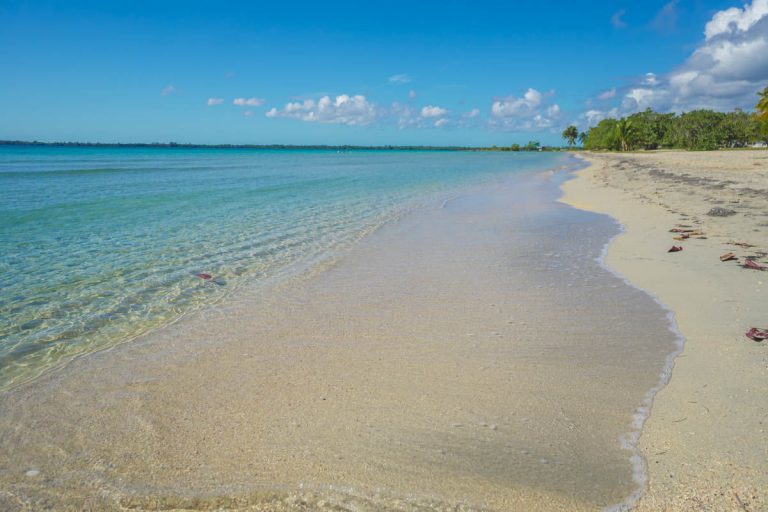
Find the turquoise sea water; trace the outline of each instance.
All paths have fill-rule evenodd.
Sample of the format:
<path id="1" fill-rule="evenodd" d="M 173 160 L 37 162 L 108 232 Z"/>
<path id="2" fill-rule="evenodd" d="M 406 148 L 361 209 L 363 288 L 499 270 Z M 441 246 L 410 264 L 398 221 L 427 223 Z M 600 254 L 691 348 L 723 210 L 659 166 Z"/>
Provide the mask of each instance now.
<path id="1" fill-rule="evenodd" d="M 398 213 L 464 187 L 505 177 L 510 173 L 545 169 L 566 164 L 567 156 L 554 154 L 444 152 L 259 150 L 18 147 L 0 146 L 0 390 L 25 381 L 73 357 L 122 342 L 169 322 L 198 307 L 215 302 L 241 285 L 256 285 L 300 263 L 319 259 L 352 242 Z M 211 274 L 211 279 L 196 277 L 200 273 Z"/>

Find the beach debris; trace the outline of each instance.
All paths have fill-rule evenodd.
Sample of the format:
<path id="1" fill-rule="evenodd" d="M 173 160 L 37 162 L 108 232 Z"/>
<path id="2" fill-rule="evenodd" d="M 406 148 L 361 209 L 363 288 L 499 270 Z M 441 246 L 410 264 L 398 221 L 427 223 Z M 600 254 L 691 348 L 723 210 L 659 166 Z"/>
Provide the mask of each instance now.
<path id="1" fill-rule="evenodd" d="M 762 271 L 767 269 L 763 266 L 748 258 L 745 258 L 744 264 L 743 267 L 749 269 L 760 270 Z"/>
<path id="2" fill-rule="evenodd" d="M 726 217 L 737 214 L 737 212 L 733 210 L 720 207 L 715 207 L 710 209 L 706 214 L 710 216 L 722 217 Z"/>
<path id="3" fill-rule="evenodd" d="M 760 342 L 768 339 L 768 329 L 763 329 L 752 327 L 744 334 L 749 338 L 756 342 Z"/>
<path id="4" fill-rule="evenodd" d="M 720 259 L 723 263 L 724 262 L 737 259 L 736 255 L 732 252 L 729 252 L 725 254 L 721 256 L 720 255 Z"/>
<path id="5" fill-rule="evenodd" d="M 681 241 L 688 239 L 691 236 L 688 234 L 684 233 L 679 236 L 673 237 L 674 240 Z"/>
<path id="6" fill-rule="evenodd" d="M 207 273 L 201 273 L 203 272 L 199 273 L 196 273 L 195 276 L 199 278 L 204 280 L 208 280 L 212 279 L 212 275 L 211 275 Z"/>
<path id="7" fill-rule="evenodd" d="M 683 250 L 683 247 L 681 246 L 675 246 L 673 245 L 667 252 L 669 253 L 678 252 Z"/>
<path id="8" fill-rule="evenodd" d="M 669 230 L 669 231 L 673 233 L 690 233 L 694 231 L 693 229 L 673 228 Z"/>
<path id="9" fill-rule="evenodd" d="M 742 242 L 729 242 L 733 245 L 739 246 L 745 248 L 749 248 L 756 247 L 753 245 L 748 243 Z"/>
<path id="10" fill-rule="evenodd" d="M 30 477 L 35 477 L 39 475 L 40 473 L 40 471 L 36 469 L 31 469 L 25 472 L 25 476 Z"/>

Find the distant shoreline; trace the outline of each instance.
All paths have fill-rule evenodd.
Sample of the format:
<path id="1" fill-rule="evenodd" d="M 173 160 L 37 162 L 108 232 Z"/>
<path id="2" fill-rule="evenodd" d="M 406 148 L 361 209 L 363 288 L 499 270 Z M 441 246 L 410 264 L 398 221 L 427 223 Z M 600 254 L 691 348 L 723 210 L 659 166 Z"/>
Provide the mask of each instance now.
<path id="1" fill-rule="evenodd" d="M 392 145 L 372 146 L 350 145 L 301 145 L 279 144 L 200 144 L 171 142 L 167 143 L 105 143 L 83 142 L 46 142 L 32 141 L 0 140 L 0 146 L 24 146 L 47 147 L 86 147 L 109 148 L 152 148 L 209 149 L 307 149 L 330 150 L 407 150 L 422 151 L 426 150 L 435 151 L 464 151 L 483 150 L 488 148 L 476 147 L 450 146 L 406 146 Z"/>
<path id="2" fill-rule="evenodd" d="M 258 149 L 281 150 L 323 150 L 346 151 L 485 151 L 520 152 L 562 151 L 566 149 L 555 146 L 535 146 L 535 150 L 519 146 L 515 149 L 504 146 L 493 146 L 489 147 L 477 146 L 437 146 L 415 145 L 303 145 L 281 144 L 201 144 L 169 142 L 165 143 L 109 143 L 87 142 L 51 142 L 8 140 L 0 140 L 0 146 L 65 147 L 119 148 L 198 149 Z"/>

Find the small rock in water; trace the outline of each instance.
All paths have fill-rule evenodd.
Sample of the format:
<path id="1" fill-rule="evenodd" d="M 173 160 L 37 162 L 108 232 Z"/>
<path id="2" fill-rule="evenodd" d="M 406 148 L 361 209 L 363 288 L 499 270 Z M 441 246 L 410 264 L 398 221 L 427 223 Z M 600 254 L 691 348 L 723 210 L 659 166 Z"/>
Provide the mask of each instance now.
<path id="1" fill-rule="evenodd" d="M 707 213 L 708 216 L 725 217 L 737 214 L 737 212 L 733 210 L 720 207 L 715 207 L 710 209 Z"/>
<path id="2" fill-rule="evenodd" d="M 39 475 L 40 471 L 35 469 L 31 469 L 27 471 L 26 471 L 25 475 L 28 477 L 35 477 Z"/>

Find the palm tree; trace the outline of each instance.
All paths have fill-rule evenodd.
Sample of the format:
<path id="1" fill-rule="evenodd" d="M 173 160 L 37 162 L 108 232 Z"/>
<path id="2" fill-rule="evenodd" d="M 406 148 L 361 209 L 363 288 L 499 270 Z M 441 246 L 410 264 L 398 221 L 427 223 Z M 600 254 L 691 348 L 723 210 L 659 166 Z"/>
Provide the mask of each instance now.
<path id="1" fill-rule="evenodd" d="M 566 139 L 568 142 L 569 147 L 571 147 L 578 136 L 578 129 L 573 125 L 569 125 L 562 133 L 562 137 Z"/>
<path id="2" fill-rule="evenodd" d="M 623 118 L 616 123 L 616 136 L 620 144 L 621 151 L 627 151 L 631 149 L 635 133 L 635 128 L 630 120 Z"/>
<path id="3" fill-rule="evenodd" d="M 584 146 L 586 142 L 588 135 L 586 132 L 583 132 L 579 133 L 578 139 L 581 145 Z"/>
<path id="4" fill-rule="evenodd" d="M 758 95 L 760 99 L 756 106 L 756 114 L 758 119 L 764 121 L 768 121 L 768 86 L 761 91 Z"/>

